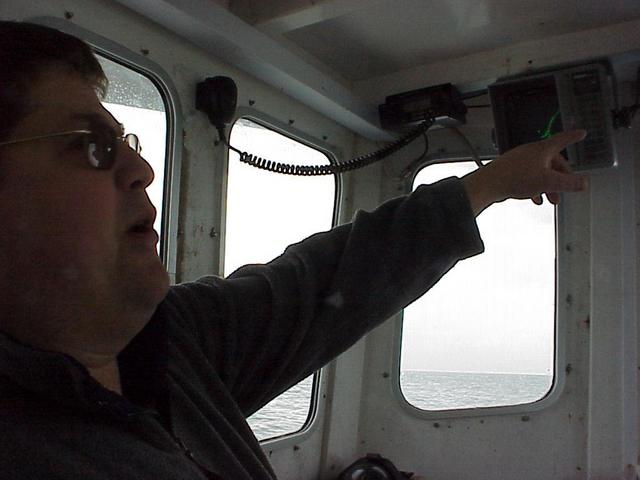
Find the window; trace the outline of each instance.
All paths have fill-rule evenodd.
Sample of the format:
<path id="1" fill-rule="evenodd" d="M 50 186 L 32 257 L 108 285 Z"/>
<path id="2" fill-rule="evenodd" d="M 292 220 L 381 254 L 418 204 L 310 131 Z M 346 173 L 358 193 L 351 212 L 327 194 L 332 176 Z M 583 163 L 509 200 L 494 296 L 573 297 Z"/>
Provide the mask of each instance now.
<path id="1" fill-rule="evenodd" d="M 547 203 L 539 207 L 528 201 L 507 201 L 493 206 L 477 219 L 485 245 L 485 253 L 461 262 L 427 293 L 404 310 L 400 375 L 401 391 L 408 402 L 418 408 L 428 410 L 444 410 L 515 405 L 535 402 L 548 394 L 553 383 L 555 344 L 555 208 Z M 452 176 L 461 177 L 476 168 L 472 161 L 430 165 L 419 172 L 414 182 L 414 187 Z"/>
<path id="2" fill-rule="evenodd" d="M 241 163 L 234 152 L 229 152 L 226 216 L 224 272 L 227 276 L 240 266 L 249 263 L 265 263 L 281 254 L 288 245 L 299 241 L 314 233 L 330 229 L 332 225 L 335 200 L 336 180 L 334 176 L 311 177 L 299 177 L 268 172 Z M 230 133 L 230 142 L 234 147 L 275 161 L 303 165 L 328 164 L 329 160 L 326 154 L 293 139 L 269 129 L 250 119 L 242 118 L 235 123 Z M 309 422 L 313 404 L 313 377 L 309 377 L 287 391 L 250 417 L 248 421 L 260 441 L 300 431 Z"/>
<path id="3" fill-rule="evenodd" d="M 163 203 L 167 129 L 168 125 L 164 102 L 160 92 L 149 78 L 125 66 L 98 55 L 100 63 L 109 81 L 109 89 L 102 105 L 120 122 L 124 125 L 126 133 L 134 133 L 139 137 L 142 148 L 142 155 L 154 170 L 155 177 L 152 183 L 147 189 L 151 201 L 158 211 L 154 227 L 162 240 L 161 225 L 163 214 Z"/>

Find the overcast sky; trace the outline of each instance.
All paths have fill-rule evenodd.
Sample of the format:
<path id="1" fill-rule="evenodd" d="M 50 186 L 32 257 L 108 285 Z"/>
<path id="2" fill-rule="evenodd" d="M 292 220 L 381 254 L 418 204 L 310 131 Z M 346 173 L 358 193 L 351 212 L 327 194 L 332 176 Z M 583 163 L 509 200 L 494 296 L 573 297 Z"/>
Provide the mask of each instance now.
<path id="1" fill-rule="evenodd" d="M 491 207 L 478 217 L 478 224 L 485 246 L 485 253 L 459 263 L 418 302 L 405 311 L 402 368 L 415 370 L 553 374 L 555 266 L 555 230 L 554 207 L 547 203 L 538 207 L 530 201 L 509 200 Z M 472 162 L 462 164 L 435 165 L 426 168 L 416 179 L 416 183 L 429 183 L 451 175 L 462 176 L 476 168 Z"/>

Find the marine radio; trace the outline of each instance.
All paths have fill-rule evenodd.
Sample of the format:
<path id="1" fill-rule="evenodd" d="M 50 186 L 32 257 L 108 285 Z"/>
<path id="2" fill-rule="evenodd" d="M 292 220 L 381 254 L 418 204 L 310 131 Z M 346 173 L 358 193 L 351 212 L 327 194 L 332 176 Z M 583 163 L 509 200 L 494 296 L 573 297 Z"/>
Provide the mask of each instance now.
<path id="1" fill-rule="evenodd" d="M 432 121 L 434 125 L 449 126 L 458 126 L 466 123 L 467 108 L 463 102 L 460 92 L 451 83 L 447 83 L 397 94 L 386 97 L 384 104 L 379 105 L 378 109 L 381 125 L 383 129 L 395 131 L 403 129 L 407 126 L 415 126 L 426 120 Z"/>
<path id="2" fill-rule="evenodd" d="M 522 144 L 547 138 L 558 132 L 579 128 L 588 130 L 585 140 L 567 148 L 566 155 L 573 168 L 579 170 L 615 166 L 616 158 L 613 137 L 612 92 L 610 66 L 604 61 L 500 80 L 488 87 L 495 123 L 495 139 L 500 154 Z"/>

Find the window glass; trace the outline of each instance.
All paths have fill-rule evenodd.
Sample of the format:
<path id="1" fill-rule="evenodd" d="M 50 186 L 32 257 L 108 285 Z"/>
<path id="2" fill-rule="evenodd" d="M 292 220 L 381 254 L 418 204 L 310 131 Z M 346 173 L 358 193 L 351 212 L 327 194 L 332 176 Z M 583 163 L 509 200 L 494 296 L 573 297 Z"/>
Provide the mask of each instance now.
<path id="1" fill-rule="evenodd" d="M 142 148 L 141 154 L 154 170 L 155 178 L 147 189 L 150 199 L 157 210 L 157 215 L 154 227 L 162 240 L 161 227 L 163 208 L 164 183 L 166 152 L 166 140 L 168 124 L 163 98 L 160 92 L 150 79 L 130 68 L 98 55 L 98 58 L 109 81 L 109 86 L 107 95 L 103 102 L 105 107 L 118 121 L 124 125 L 126 133 L 134 133 L 139 137 Z"/>
<path id="2" fill-rule="evenodd" d="M 443 410 L 514 405 L 534 402 L 546 396 L 553 383 L 555 344 L 555 208 L 547 203 L 537 207 L 530 201 L 509 200 L 493 206 L 479 216 L 477 221 L 485 246 L 485 253 L 458 263 L 445 277 L 423 296 L 405 309 L 403 322 L 400 383 L 403 395 L 410 404 L 424 410 Z M 476 168 L 472 161 L 430 165 L 421 170 L 414 181 L 414 189 L 421 184 L 429 184 L 450 176 L 463 176 Z"/>
<path id="3" fill-rule="evenodd" d="M 237 154 L 230 150 L 229 155 L 226 215 L 224 272 L 227 276 L 240 266 L 250 263 L 265 263 L 281 254 L 288 245 L 299 241 L 314 233 L 330 229 L 332 225 L 335 199 L 336 180 L 334 176 L 305 177 L 277 174 L 246 165 L 240 162 Z M 237 148 L 277 162 L 305 165 L 330 164 L 327 155 L 293 139 L 269 129 L 249 119 L 239 119 L 231 130 L 230 143 Z M 309 422 L 313 402 L 313 377 L 309 377 L 287 391 L 250 417 L 248 421 L 259 441 L 297 432 Z"/>

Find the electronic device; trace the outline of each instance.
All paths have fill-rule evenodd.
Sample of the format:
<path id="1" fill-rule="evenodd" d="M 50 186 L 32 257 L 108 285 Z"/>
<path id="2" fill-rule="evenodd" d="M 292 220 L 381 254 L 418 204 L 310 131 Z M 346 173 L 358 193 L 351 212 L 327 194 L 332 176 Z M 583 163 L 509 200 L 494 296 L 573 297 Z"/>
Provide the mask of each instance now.
<path id="1" fill-rule="evenodd" d="M 435 125 L 457 126 L 465 123 L 467 109 L 463 102 L 459 92 L 452 84 L 448 83 L 393 95 L 386 97 L 385 102 L 379 106 L 379 115 L 382 128 L 389 130 L 399 130 L 410 125 L 415 125 L 426 120 L 432 119 Z"/>
<path id="2" fill-rule="evenodd" d="M 613 137 L 612 95 L 610 67 L 606 62 L 602 61 L 510 78 L 501 80 L 488 87 L 495 121 L 495 139 L 500 154 L 519 145 L 547 138 L 558 132 L 580 128 L 587 130 L 587 136 L 583 141 L 568 147 L 565 153 L 573 168 L 579 170 L 615 166 L 616 158 Z"/>

